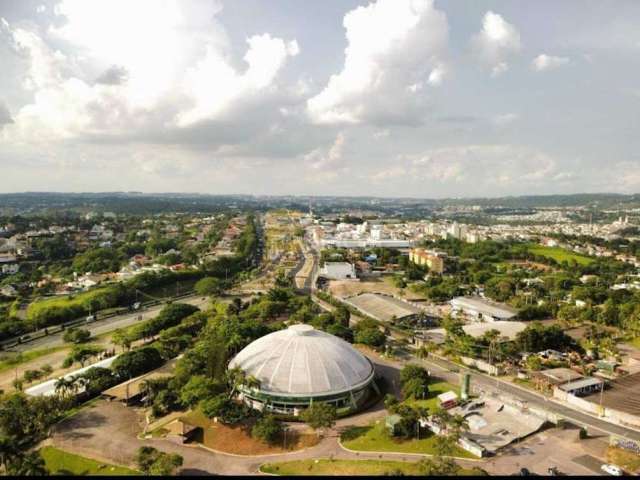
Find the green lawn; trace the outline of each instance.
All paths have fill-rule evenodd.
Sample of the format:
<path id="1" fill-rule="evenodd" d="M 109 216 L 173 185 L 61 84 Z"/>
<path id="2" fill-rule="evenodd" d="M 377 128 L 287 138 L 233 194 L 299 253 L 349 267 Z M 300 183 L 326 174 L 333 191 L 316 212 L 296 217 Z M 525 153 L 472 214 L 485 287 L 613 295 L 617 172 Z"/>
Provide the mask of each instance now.
<path id="1" fill-rule="evenodd" d="M 394 472 L 400 472 L 404 475 L 417 476 L 423 474 L 417 462 L 388 461 L 378 460 L 341 460 L 319 459 L 317 460 L 304 460 L 264 464 L 259 469 L 264 473 L 283 475 L 312 475 L 357 476 L 376 475 L 380 476 Z M 459 475 L 483 475 L 484 471 L 473 469 L 461 469 Z"/>
<path id="2" fill-rule="evenodd" d="M 424 433 L 424 439 L 400 440 L 389 435 L 384 425 L 385 421 L 381 420 L 377 423 L 364 427 L 354 427 L 344 432 L 341 439 L 343 445 L 348 449 L 362 451 L 393 452 L 412 453 L 435 454 L 434 444 L 436 436 L 430 432 Z M 407 400 L 408 404 L 426 408 L 432 413 L 438 406 L 437 395 L 452 390 L 459 394 L 459 388 L 446 382 L 436 382 L 429 385 L 429 392 L 426 399 L 420 400 Z M 471 454 L 457 446 L 451 456 L 466 458 L 476 458 Z"/>
<path id="3" fill-rule="evenodd" d="M 439 405 L 437 396 L 445 392 L 453 390 L 459 397 L 460 391 L 459 387 L 453 385 L 446 382 L 435 382 L 429 384 L 429 391 L 425 400 L 407 400 L 408 404 L 426 408 L 432 413 Z"/>
<path id="4" fill-rule="evenodd" d="M 423 433 L 420 439 L 401 440 L 393 437 L 388 433 L 383 420 L 378 421 L 380 422 L 366 427 L 352 427 L 345 431 L 341 436 L 342 445 L 350 450 L 361 451 L 386 452 L 429 454 L 436 455 L 435 445 L 436 435 L 430 432 Z M 455 447 L 450 456 L 464 458 L 475 458 L 473 455 L 459 447 Z"/>
<path id="5" fill-rule="evenodd" d="M 139 475 L 140 473 L 126 467 L 107 464 L 91 459 L 63 451 L 54 447 L 48 446 L 40 449 L 40 453 L 45 462 L 47 468 L 51 474 L 62 474 L 86 476 L 94 475 L 113 476 Z"/>
<path id="6" fill-rule="evenodd" d="M 533 254 L 550 258 L 558 262 L 575 260 L 579 265 L 587 265 L 593 262 L 595 259 L 557 247 L 548 247 L 540 245 L 532 245 L 534 244 L 528 246 L 528 250 Z"/>

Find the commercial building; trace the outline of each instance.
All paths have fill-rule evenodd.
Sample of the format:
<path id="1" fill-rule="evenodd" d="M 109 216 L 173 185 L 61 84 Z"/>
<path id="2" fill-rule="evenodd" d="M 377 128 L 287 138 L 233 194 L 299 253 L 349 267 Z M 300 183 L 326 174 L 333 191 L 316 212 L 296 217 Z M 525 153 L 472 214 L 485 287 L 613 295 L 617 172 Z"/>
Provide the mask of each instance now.
<path id="1" fill-rule="evenodd" d="M 453 312 L 458 313 L 462 313 L 471 319 L 481 321 L 489 321 L 487 322 L 513 320 L 517 315 L 517 311 L 507 305 L 489 301 L 481 297 L 456 297 L 450 301 Z"/>
<path id="2" fill-rule="evenodd" d="M 240 397 L 247 405 L 258 410 L 296 416 L 310 405 L 317 402 L 329 403 L 340 409 L 357 410 L 366 402 L 372 388 L 376 390 L 374 379 L 375 372 L 372 362 L 342 339 L 315 329 L 308 325 L 298 324 L 265 336 L 253 342 L 235 356 L 229 364 L 229 369 L 238 367 L 244 371 L 247 376 L 253 376 L 259 383 L 258 387 L 240 387 Z"/>

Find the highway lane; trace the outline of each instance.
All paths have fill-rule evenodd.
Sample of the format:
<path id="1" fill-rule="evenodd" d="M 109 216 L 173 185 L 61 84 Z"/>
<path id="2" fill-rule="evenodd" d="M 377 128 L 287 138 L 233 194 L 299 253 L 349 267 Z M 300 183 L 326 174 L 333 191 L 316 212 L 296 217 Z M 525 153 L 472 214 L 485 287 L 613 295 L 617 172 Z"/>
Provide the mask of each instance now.
<path id="1" fill-rule="evenodd" d="M 159 313 L 166 304 L 162 304 L 146 309 L 103 319 L 84 325 L 77 326 L 89 330 L 93 336 L 98 336 L 121 328 L 125 328 L 139 322 L 138 317 L 142 314 L 142 321 L 146 320 L 155 316 Z M 38 338 L 23 344 L 19 344 L 5 351 L 22 352 L 56 347 L 64 345 L 63 336 L 64 332 L 59 332 L 44 337 Z M 188 296 L 175 301 L 175 303 L 187 303 L 201 308 L 207 304 L 210 300 L 199 296 Z"/>

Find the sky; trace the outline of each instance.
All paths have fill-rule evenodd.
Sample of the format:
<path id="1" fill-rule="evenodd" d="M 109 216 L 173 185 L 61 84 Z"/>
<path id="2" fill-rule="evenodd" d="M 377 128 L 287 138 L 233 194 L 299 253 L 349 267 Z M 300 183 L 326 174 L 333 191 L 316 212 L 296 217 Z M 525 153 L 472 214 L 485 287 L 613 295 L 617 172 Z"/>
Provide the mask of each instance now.
<path id="1" fill-rule="evenodd" d="M 600 192 L 636 193 L 640 191 L 640 15 L 638 0 L 539 0 L 524 2 L 505 0 L 444 1 L 440 0 L 321 0 L 0 0 L 0 192 L 41 191 L 76 192 L 103 191 L 192 192 L 213 194 L 336 195 L 438 198 Z"/>

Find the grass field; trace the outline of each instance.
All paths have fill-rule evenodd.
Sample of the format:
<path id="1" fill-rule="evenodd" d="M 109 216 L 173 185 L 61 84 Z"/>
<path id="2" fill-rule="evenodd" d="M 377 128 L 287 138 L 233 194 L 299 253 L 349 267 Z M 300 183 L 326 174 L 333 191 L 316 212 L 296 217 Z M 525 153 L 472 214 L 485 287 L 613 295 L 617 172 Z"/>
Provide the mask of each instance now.
<path id="1" fill-rule="evenodd" d="M 432 413 L 439 405 L 437 397 L 439 394 L 452 390 L 458 395 L 460 395 L 459 387 L 453 385 L 446 382 L 435 382 L 429 384 L 429 391 L 427 395 L 427 398 L 419 400 L 408 400 L 407 403 L 426 408 Z"/>
<path id="2" fill-rule="evenodd" d="M 545 257 L 550 258 L 560 263 L 564 261 L 570 262 L 572 260 L 581 265 L 587 265 L 593 262 L 594 259 L 583 255 L 577 254 L 567 250 L 557 247 L 549 247 L 532 244 L 528 246 L 528 251 L 534 254 Z"/>
<path id="3" fill-rule="evenodd" d="M 401 471 L 403 475 L 417 476 L 423 474 L 417 462 L 388 461 L 380 460 L 341 460 L 319 459 L 317 460 L 305 460 L 266 464 L 262 465 L 260 469 L 263 473 L 279 475 L 322 475 L 345 476 L 358 476 L 375 475 L 380 476 Z M 466 469 L 461 469 L 459 475 L 473 475 L 484 474 L 480 470 Z"/>
<path id="4" fill-rule="evenodd" d="M 424 438 L 417 439 L 403 440 L 397 439 L 389 435 L 383 421 L 380 421 L 372 425 L 365 427 L 353 427 L 345 431 L 341 437 L 342 445 L 350 450 L 361 451 L 384 452 L 410 453 L 436 455 L 435 443 L 438 436 L 430 432 L 424 433 Z M 467 458 L 475 458 L 473 455 L 457 446 L 450 454 L 452 457 Z"/>
<path id="5" fill-rule="evenodd" d="M 62 350 L 70 348 L 69 346 L 61 346 L 57 347 L 54 347 L 24 352 L 22 352 L 16 355 L 8 355 L 0 360 L 0 373 L 13 368 L 19 365 L 35 360 L 39 358 L 56 352 Z"/>
<path id="6" fill-rule="evenodd" d="M 56 475 L 99 476 L 117 476 L 140 475 L 140 473 L 127 467 L 105 464 L 101 462 L 64 451 L 51 446 L 47 446 L 40 449 L 40 453 L 45 462 L 46 467 L 52 475 Z"/>
<path id="7" fill-rule="evenodd" d="M 425 434 L 423 439 L 399 440 L 389 435 L 382 421 L 363 427 L 354 427 L 344 432 L 341 439 L 344 446 L 349 449 L 360 451 L 394 452 L 409 453 L 436 454 L 434 445 L 436 436 L 429 432 Z M 438 405 L 437 395 L 452 390 L 459 394 L 459 388 L 445 382 L 436 382 L 429 385 L 429 391 L 427 398 L 418 400 L 407 400 L 408 404 L 426 408 L 432 413 Z M 461 448 L 457 448 L 451 455 L 456 457 L 467 458 L 476 458 Z"/>

